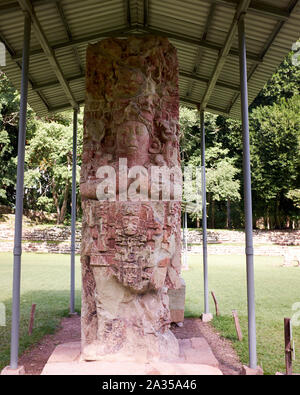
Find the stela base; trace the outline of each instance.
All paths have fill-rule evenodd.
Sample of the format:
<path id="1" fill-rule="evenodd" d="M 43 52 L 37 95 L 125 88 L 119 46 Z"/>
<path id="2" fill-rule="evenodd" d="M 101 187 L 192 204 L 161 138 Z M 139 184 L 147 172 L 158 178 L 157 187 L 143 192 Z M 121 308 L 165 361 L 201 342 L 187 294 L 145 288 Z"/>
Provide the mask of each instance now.
<path id="1" fill-rule="evenodd" d="M 245 365 L 244 364 L 241 371 L 241 375 L 246 375 L 250 376 L 255 375 L 262 375 L 264 374 L 262 368 L 259 366 L 256 367 L 258 368 L 253 369 Z"/>
<path id="2" fill-rule="evenodd" d="M 11 369 L 10 366 L 7 366 L 1 371 L 1 375 L 25 375 L 25 370 L 23 366 L 20 366 L 16 369 Z"/>
<path id="3" fill-rule="evenodd" d="M 205 323 L 209 322 L 213 320 L 213 315 L 210 313 L 203 313 L 201 316 L 202 323 L 203 322 Z"/>
<path id="4" fill-rule="evenodd" d="M 57 346 L 44 368 L 41 374 L 44 375 L 136 375 L 222 375 L 219 365 L 208 344 L 204 338 L 179 339 L 180 355 L 179 360 L 173 361 L 152 361 L 147 363 L 122 361 L 121 360 L 113 361 L 105 361 L 107 360 L 88 362 L 82 361 L 80 357 L 80 342 L 76 342 L 68 343 Z"/>

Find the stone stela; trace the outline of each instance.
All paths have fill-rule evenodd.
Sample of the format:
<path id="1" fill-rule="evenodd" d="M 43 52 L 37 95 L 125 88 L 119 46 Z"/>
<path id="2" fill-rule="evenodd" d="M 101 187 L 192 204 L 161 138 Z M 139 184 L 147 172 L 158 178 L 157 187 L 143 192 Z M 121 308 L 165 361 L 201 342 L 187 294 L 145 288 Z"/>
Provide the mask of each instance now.
<path id="1" fill-rule="evenodd" d="M 179 144 L 179 123 L 178 64 L 176 50 L 166 38 L 147 36 L 124 39 L 109 38 L 88 46 L 86 64 L 86 102 L 84 116 L 84 137 L 80 186 L 82 199 L 83 219 L 81 256 L 82 268 L 82 335 L 81 360 L 119 360 L 128 361 L 171 360 L 179 357 L 178 341 L 170 330 L 170 318 L 168 289 L 180 288 L 181 242 L 180 228 L 181 218 L 181 204 L 180 200 L 134 201 L 119 199 L 134 181 L 119 174 L 119 159 L 126 159 L 128 167 L 143 166 L 148 174 L 150 192 L 152 166 L 180 167 Z M 97 186 L 104 179 L 98 178 L 97 169 L 104 166 L 113 167 L 118 175 L 116 179 L 116 201 L 102 201 L 97 198 Z M 181 173 L 177 171 L 172 180 L 174 186 L 181 186 Z"/>

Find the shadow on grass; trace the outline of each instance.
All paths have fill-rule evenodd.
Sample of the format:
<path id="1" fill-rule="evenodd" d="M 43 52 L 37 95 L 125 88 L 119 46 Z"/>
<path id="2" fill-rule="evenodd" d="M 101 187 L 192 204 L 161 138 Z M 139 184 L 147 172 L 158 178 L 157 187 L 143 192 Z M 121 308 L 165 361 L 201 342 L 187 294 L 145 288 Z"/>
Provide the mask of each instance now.
<path id="1" fill-rule="evenodd" d="M 23 354 L 27 349 L 41 340 L 45 335 L 54 333 L 59 326 L 60 320 L 64 317 L 68 316 L 69 312 L 69 291 L 65 290 L 61 291 L 47 291 L 43 290 L 39 291 L 34 291 L 25 293 L 21 295 L 20 308 L 20 330 L 19 355 Z M 5 366 L 9 364 L 10 356 L 10 349 L 12 304 L 12 300 L 10 299 L 3 302 L 6 308 L 6 326 L 0 327 L 0 370 Z M 36 305 L 35 317 L 32 335 L 28 336 L 28 329 L 30 317 L 31 307 L 34 302 Z M 75 304 L 76 308 L 76 312 L 80 313 L 80 299 L 81 301 L 80 291 L 77 291 Z"/>

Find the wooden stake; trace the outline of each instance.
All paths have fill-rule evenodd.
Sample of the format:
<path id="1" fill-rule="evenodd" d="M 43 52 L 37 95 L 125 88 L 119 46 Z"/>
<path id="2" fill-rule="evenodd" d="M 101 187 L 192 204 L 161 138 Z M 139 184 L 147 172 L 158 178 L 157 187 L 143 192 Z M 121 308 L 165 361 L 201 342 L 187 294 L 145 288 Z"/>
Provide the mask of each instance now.
<path id="1" fill-rule="evenodd" d="M 243 338 L 241 329 L 238 316 L 237 311 L 238 310 L 232 310 L 232 313 L 234 320 L 236 330 L 238 339 L 240 341 L 242 341 Z"/>
<path id="2" fill-rule="evenodd" d="M 36 304 L 32 304 L 31 311 L 29 326 L 28 330 L 28 334 L 31 335 L 32 333 L 32 332 L 34 321 L 35 314 Z"/>
<path id="3" fill-rule="evenodd" d="M 292 375 L 292 354 L 291 335 L 291 322 L 290 318 L 284 318 L 284 329 L 285 349 L 285 359 L 286 371 L 286 375 Z"/>
<path id="4" fill-rule="evenodd" d="M 219 310 L 217 300 L 213 291 L 211 291 L 211 294 L 213 298 L 215 306 L 216 312 L 216 316 L 219 316 Z"/>

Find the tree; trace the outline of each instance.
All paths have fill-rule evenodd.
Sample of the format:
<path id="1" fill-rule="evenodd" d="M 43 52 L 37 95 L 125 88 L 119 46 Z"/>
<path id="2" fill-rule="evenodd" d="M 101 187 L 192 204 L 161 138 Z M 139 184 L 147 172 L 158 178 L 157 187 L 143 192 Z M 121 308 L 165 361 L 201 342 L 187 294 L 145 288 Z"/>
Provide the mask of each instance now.
<path id="1" fill-rule="evenodd" d="M 253 181 L 253 187 L 256 199 L 262 199 L 265 203 L 264 212 L 274 212 L 274 220 L 276 228 L 283 228 L 287 211 L 285 210 L 288 206 L 287 197 L 288 192 L 293 190 L 299 188 L 300 176 L 300 103 L 299 96 L 295 96 L 287 101 L 283 100 L 278 104 L 276 103 L 271 106 L 262 106 L 255 109 L 251 115 L 250 124 L 252 155 Z"/>
<path id="2" fill-rule="evenodd" d="M 300 66 L 293 63 L 294 51 L 291 51 L 281 64 L 276 71 L 265 85 L 251 105 L 250 110 L 252 110 L 260 106 L 269 106 L 275 103 L 280 104 L 282 99 L 288 100 L 294 96 L 299 95 L 300 87 Z"/>
<path id="3" fill-rule="evenodd" d="M 26 150 L 26 162 L 27 168 L 25 174 L 26 197 L 28 206 L 32 207 L 35 200 L 37 208 L 52 212 L 55 208 L 57 215 L 57 224 L 64 222 L 68 206 L 68 201 L 70 197 L 72 172 L 72 148 L 73 130 L 71 125 L 69 126 L 52 121 L 48 123 L 39 121 L 36 133 L 32 138 Z M 78 133 L 78 155 L 80 158 L 82 143 L 82 133 Z M 76 172 L 79 173 L 79 165 Z"/>
<path id="4" fill-rule="evenodd" d="M 240 201 L 240 195 L 239 191 L 240 187 L 240 183 L 237 177 L 239 171 L 235 166 L 235 159 L 228 156 L 228 149 L 222 149 L 221 144 L 216 143 L 213 147 L 208 148 L 206 151 L 206 187 L 209 197 L 209 201 L 211 208 L 211 226 L 214 227 L 215 223 L 214 219 L 215 213 L 215 202 L 228 201 L 226 200 L 235 201 Z M 199 155 L 193 155 L 187 164 L 193 169 L 200 168 L 201 163 L 201 159 Z M 201 205 L 198 203 L 198 212 L 194 211 L 192 217 L 201 217 L 200 213 Z M 197 187 L 200 191 L 201 186 L 199 179 L 197 182 Z"/>
<path id="5" fill-rule="evenodd" d="M 19 112 L 19 95 L 4 73 L 0 69 L 0 181 L 0 203 L 11 206 L 13 206 L 15 202 L 16 171 L 18 134 Z M 29 106 L 28 111 L 27 138 L 31 137 L 35 130 L 35 121 L 33 112 Z"/>

